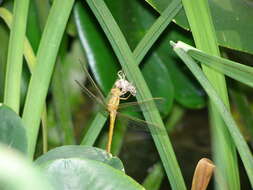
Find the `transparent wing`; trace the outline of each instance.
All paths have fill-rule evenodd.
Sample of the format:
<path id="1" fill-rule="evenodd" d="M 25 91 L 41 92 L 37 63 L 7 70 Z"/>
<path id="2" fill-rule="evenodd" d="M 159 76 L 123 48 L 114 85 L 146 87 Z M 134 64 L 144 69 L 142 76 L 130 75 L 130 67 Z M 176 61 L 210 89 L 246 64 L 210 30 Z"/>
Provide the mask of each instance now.
<path id="1" fill-rule="evenodd" d="M 98 94 L 99 97 L 103 103 L 104 104 L 106 104 L 105 98 L 103 94 L 99 88 L 96 83 L 91 76 L 86 68 L 86 67 L 83 66 L 81 62 L 82 61 L 79 61 L 84 73 L 85 73 L 88 79 L 92 85 L 96 90 Z"/>
<path id="2" fill-rule="evenodd" d="M 101 106 L 102 106 L 102 108 L 106 110 L 106 108 L 107 108 L 105 103 L 99 98 L 96 96 L 89 90 L 79 82 L 80 81 L 75 80 L 85 94 L 86 94 L 97 103 Z"/>
<path id="3" fill-rule="evenodd" d="M 132 102 L 120 103 L 119 108 L 117 108 L 121 111 L 126 110 L 130 109 L 128 110 L 139 112 L 143 112 L 148 111 L 146 110 L 150 108 L 148 108 L 144 109 L 146 108 L 141 109 L 140 106 L 141 105 L 147 105 L 153 102 L 154 102 L 159 110 L 160 110 L 165 103 L 165 99 L 163 98 L 157 97 L 159 98 L 153 98 L 149 99 L 139 102 Z"/>
<path id="4" fill-rule="evenodd" d="M 155 134 L 159 134 L 166 135 L 167 133 L 167 131 L 165 129 L 158 125 L 153 123 L 148 122 L 144 120 L 134 117 L 118 112 L 117 113 L 117 119 L 121 119 L 120 120 L 127 123 L 127 126 L 133 128 L 134 130 L 141 131 L 149 132 L 149 134 L 151 130 L 153 130 Z"/>

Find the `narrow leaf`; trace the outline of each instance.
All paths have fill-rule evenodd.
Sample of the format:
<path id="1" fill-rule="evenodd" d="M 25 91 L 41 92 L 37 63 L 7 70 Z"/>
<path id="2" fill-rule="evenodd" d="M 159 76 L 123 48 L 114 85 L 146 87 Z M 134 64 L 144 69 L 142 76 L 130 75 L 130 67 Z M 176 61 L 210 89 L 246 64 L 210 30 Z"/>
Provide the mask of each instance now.
<path id="1" fill-rule="evenodd" d="M 175 51 L 178 55 L 184 62 L 194 75 L 200 83 L 212 101 L 216 108 L 219 112 L 223 119 L 226 124 L 226 126 L 230 133 L 238 151 L 243 162 L 244 166 L 249 178 L 251 185 L 252 188 L 253 186 L 253 158 L 249 148 L 243 137 L 240 132 L 239 129 L 230 112 L 227 108 L 222 100 L 216 91 L 203 72 L 194 60 L 182 50 L 180 46 L 177 45 L 172 42 Z"/>

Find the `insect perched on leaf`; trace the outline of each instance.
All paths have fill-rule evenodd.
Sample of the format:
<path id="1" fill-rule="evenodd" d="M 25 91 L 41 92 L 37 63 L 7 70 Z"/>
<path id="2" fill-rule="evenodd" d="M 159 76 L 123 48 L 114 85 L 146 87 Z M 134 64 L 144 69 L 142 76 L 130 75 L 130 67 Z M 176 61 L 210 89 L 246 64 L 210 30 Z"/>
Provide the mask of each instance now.
<path id="1" fill-rule="evenodd" d="M 118 72 L 118 78 L 110 92 L 110 97 L 108 101 L 107 101 L 98 87 L 86 69 L 86 68 L 82 67 L 87 76 L 88 79 L 97 91 L 98 92 L 98 96 L 96 96 L 84 86 L 77 81 L 76 81 L 82 89 L 87 95 L 98 103 L 109 113 L 110 119 L 108 138 L 106 149 L 106 151 L 110 153 L 111 149 L 112 140 L 114 127 L 115 123 L 116 117 L 117 116 L 123 117 L 145 126 L 150 125 L 157 127 L 159 127 L 157 125 L 150 123 L 140 119 L 128 116 L 117 111 L 121 108 L 125 108 L 127 107 L 150 102 L 151 100 L 144 101 L 140 102 L 132 102 L 124 103 L 120 104 L 120 100 L 126 100 L 131 96 L 135 96 L 137 92 L 135 86 L 127 80 L 125 75 L 122 70 Z M 163 100 L 160 98 L 153 98 L 152 101 L 155 100 Z"/>

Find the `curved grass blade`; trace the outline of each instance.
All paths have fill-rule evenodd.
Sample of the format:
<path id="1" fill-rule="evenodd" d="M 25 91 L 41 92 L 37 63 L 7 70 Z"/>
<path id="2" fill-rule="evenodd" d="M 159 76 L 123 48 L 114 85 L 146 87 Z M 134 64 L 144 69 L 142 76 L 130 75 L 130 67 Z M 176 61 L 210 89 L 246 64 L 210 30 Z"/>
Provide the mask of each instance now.
<path id="1" fill-rule="evenodd" d="M 32 159 L 35 151 L 37 138 L 39 130 L 40 118 L 41 114 L 43 110 L 44 101 L 45 101 L 50 81 L 58 51 L 63 34 L 74 3 L 74 0 L 63 1 L 59 0 L 55 0 L 50 11 L 47 22 L 40 43 L 37 55 L 37 64 L 34 70 L 30 81 L 25 104 L 22 118 L 27 127 L 28 145 L 28 151 L 30 159 Z"/>
<path id="2" fill-rule="evenodd" d="M 171 42 L 172 47 L 173 45 L 174 50 L 177 54 L 184 62 L 194 75 L 200 83 L 208 95 L 219 112 L 225 123 L 227 128 L 228 129 L 241 158 L 249 178 L 250 184 L 251 182 L 251 187 L 253 187 L 253 159 L 252 154 L 248 146 L 239 130 L 239 128 L 233 118 L 230 112 L 227 108 L 222 100 L 216 91 L 203 72 L 194 60 L 179 46 L 173 42 Z"/>
<path id="3" fill-rule="evenodd" d="M 178 44 L 189 55 L 203 64 L 208 66 L 226 75 L 231 78 L 241 82 L 251 87 L 253 87 L 253 67 L 245 65 L 223 58 L 216 56 L 211 55 L 204 52 L 189 45 L 182 42 L 178 42 Z"/>
<path id="4" fill-rule="evenodd" d="M 17 113 L 19 113 L 20 103 L 21 76 L 22 73 L 23 55 L 24 44 L 27 20 L 29 5 L 29 0 L 21 0 L 17 1 L 14 1 L 13 16 L 13 22 L 11 27 L 9 44 L 8 46 L 8 50 L 5 81 L 4 99 L 4 103 L 9 106 Z"/>
<path id="5" fill-rule="evenodd" d="M 142 62 L 141 61 L 153 45 L 172 20 L 178 13 L 182 8 L 182 5 L 181 0 L 173 0 L 163 12 L 162 12 L 160 16 L 154 23 L 142 39 L 140 43 L 139 42 L 133 53 L 136 58 L 136 62 L 138 63 Z"/>
<path id="6" fill-rule="evenodd" d="M 209 108 L 211 129 L 212 137 L 212 141 L 213 159 L 217 167 L 220 172 L 222 177 L 216 175 L 217 181 L 221 181 L 223 177 L 226 180 L 224 180 L 229 189 L 233 189 L 235 190 L 240 189 L 240 184 L 238 162 L 237 158 L 236 149 L 230 134 L 221 116 L 214 103 L 210 100 Z M 194 0 L 190 1 L 186 0 L 181 0 L 191 29 L 195 44 L 197 48 L 216 56 L 220 56 L 219 45 L 218 47 L 217 36 L 215 32 L 214 21 L 212 17 L 208 0 Z M 211 68 L 201 64 L 203 71 L 207 78 L 213 86 L 218 95 L 221 99 L 228 110 L 229 110 L 229 101 L 225 76 Z M 221 189 L 226 189 L 226 187 L 222 185 L 221 187 L 219 183 L 215 183 L 216 188 Z"/>
<path id="7" fill-rule="evenodd" d="M 26 60 L 28 64 L 29 70 L 32 71 L 35 65 L 36 59 L 36 58 L 31 45 L 28 39 L 26 38 L 25 37 L 24 46 L 24 51 L 23 53 Z M 9 29 L 11 26 L 13 21 L 13 17 L 10 11 L 4 8 L 0 8 L 0 16 L 4 21 L 8 27 Z"/>

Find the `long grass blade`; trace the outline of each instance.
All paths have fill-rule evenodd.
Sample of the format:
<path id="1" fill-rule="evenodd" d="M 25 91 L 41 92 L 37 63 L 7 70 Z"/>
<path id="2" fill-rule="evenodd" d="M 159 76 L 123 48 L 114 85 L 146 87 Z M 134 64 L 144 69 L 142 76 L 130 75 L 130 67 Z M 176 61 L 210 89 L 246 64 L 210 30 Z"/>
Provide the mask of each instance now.
<path id="1" fill-rule="evenodd" d="M 225 179 L 226 187 L 222 187 L 217 183 L 215 184 L 217 189 L 224 189 L 227 187 L 232 190 L 240 190 L 240 184 L 236 150 L 229 133 L 219 113 L 216 109 L 212 100 L 209 105 L 209 111 L 211 127 L 212 141 L 213 159 L 215 164 L 220 172 L 222 178 Z M 220 56 L 220 54 L 215 31 L 210 10 L 209 7 L 208 0 L 182 0 L 183 6 L 191 29 L 196 47 L 201 50 L 215 56 Z M 221 98 L 229 110 L 229 103 L 227 90 L 226 83 L 224 75 L 204 65 L 201 65 L 203 70 L 211 84 L 213 85 L 218 94 Z M 217 181 L 221 180 L 217 174 L 216 176 Z"/>
<path id="2" fill-rule="evenodd" d="M 29 4 L 29 0 L 17 0 L 19 1 L 14 1 L 13 22 L 11 27 L 9 43 L 8 50 L 7 64 L 6 73 L 4 96 L 4 103 L 10 107 L 16 112 L 19 113 L 20 95 L 22 67 L 23 59 L 23 53 L 25 36 L 27 19 Z"/>
<path id="3" fill-rule="evenodd" d="M 180 45 L 190 56 L 199 61 L 203 64 L 216 70 L 224 74 L 225 75 L 252 87 L 253 87 L 253 67 L 252 67 L 245 65 L 223 58 L 217 56 L 211 55 L 195 48 L 183 42 L 178 42 Z"/>
<path id="4" fill-rule="evenodd" d="M 67 22 L 70 15 L 71 10 L 74 3 L 74 0 L 63 1 L 59 0 L 54 0 L 53 4 L 49 14 L 47 23 L 44 30 L 38 51 L 37 58 L 37 63 L 30 81 L 23 113 L 23 121 L 27 127 L 28 147 L 28 154 L 32 160 L 35 149 L 38 134 L 40 119 L 41 114 L 43 110 L 43 104 L 45 100 L 55 62 L 60 44 L 65 28 Z"/>
<path id="5" fill-rule="evenodd" d="M 231 135 L 239 153 L 244 165 L 246 171 L 248 175 L 251 185 L 252 188 L 253 186 L 253 158 L 249 148 L 243 137 L 240 132 L 238 127 L 226 105 L 225 105 L 223 101 L 216 91 L 213 86 L 209 81 L 206 76 L 194 60 L 182 49 L 176 45 L 177 44 L 172 43 L 174 50 L 177 54 L 184 62 L 194 75 L 197 79 L 208 95 L 214 105 L 219 112 L 223 119 Z"/>
<path id="6" fill-rule="evenodd" d="M 133 82 L 137 89 L 137 100 L 142 101 L 152 98 L 152 96 L 142 75 L 136 63 L 135 58 L 128 45 L 123 35 L 110 12 L 104 2 L 100 0 L 87 0 L 88 3 L 104 31 L 113 48 L 115 53 L 120 61 L 121 65 L 129 80 Z M 181 173 L 170 141 L 167 135 L 159 135 L 159 131 L 156 131 L 156 128 L 151 128 L 150 130 L 153 137 L 154 141 L 163 163 L 166 172 L 170 181 L 170 183 L 173 189 L 179 189 L 183 190 L 186 189 L 184 181 Z M 144 116 L 147 121 L 151 123 L 156 123 L 164 129 L 163 123 L 158 111 L 153 103 L 148 105 L 141 105 L 141 108 L 147 108 L 152 110 L 152 111 L 144 113 Z"/>
<path id="7" fill-rule="evenodd" d="M 150 28 L 135 49 L 133 53 L 136 58 L 136 62 L 138 63 L 142 62 L 141 61 L 155 42 L 161 34 L 180 10 L 181 10 L 182 6 L 181 0 L 173 0 L 168 6 L 161 14 L 159 17 Z"/>
<path id="8" fill-rule="evenodd" d="M 27 38 L 25 38 L 24 45 L 24 55 L 26 60 L 28 64 L 29 70 L 32 71 L 34 67 L 36 60 L 36 58 L 30 43 Z M 0 8 L 0 17 L 2 18 L 9 28 L 11 28 L 13 20 L 13 17 L 10 11 L 4 8 Z"/>
<path id="9" fill-rule="evenodd" d="M 36 62 L 36 57 L 31 45 L 27 37 L 25 37 L 24 46 L 24 51 L 23 53 L 27 63 L 29 69 L 31 73 L 33 72 Z M 42 127 L 43 145 L 43 152 L 45 153 L 47 150 L 47 116 L 46 103 L 44 103 L 44 107 L 43 110 L 44 110 L 41 116 L 42 123 Z M 8 10 L 4 8 L 0 8 L 0 16 L 5 22 L 10 29 L 13 21 L 13 17 L 12 14 Z"/>

